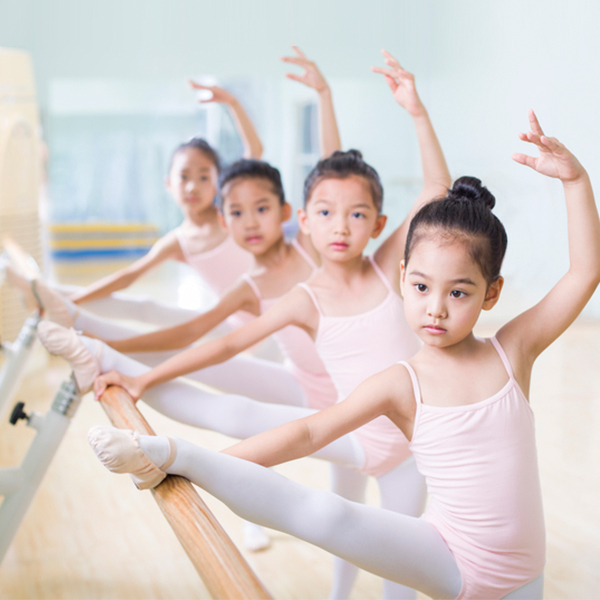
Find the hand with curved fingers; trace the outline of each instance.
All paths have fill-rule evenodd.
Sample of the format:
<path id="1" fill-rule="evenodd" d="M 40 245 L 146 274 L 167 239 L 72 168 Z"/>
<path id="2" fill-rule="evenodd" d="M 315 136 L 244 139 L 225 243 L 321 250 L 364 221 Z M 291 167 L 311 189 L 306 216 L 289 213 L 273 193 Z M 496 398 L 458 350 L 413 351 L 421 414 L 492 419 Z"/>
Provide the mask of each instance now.
<path id="1" fill-rule="evenodd" d="M 209 86 L 198 83 L 190 79 L 189 83 L 192 89 L 197 90 L 207 90 L 212 93 L 212 97 L 207 99 L 198 100 L 199 103 L 209 103 L 213 102 L 230 105 L 237 100 L 234 95 L 223 88 L 216 86 Z"/>
<path id="2" fill-rule="evenodd" d="M 309 60 L 303 52 L 297 46 L 291 46 L 298 56 L 291 57 L 281 57 L 281 61 L 301 66 L 305 71 L 300 75 L 289 73 L 284 74 L 288 78 L 297 81 L 314 89 L 319 93 L 329 89 L 327 82 L 319 70 L 315 62 Z"/>
<path id="3" fill-rule="evenodd" d="M 97 401 L 100 397 L 110 385 L 116 385 L 122 387 L 132 398 L 136 402 L 139 400 L 144 391 L 144 387 L 143 386 L 137 377 L 126 376 L 116 371 L 110 371 L 99 376 L 95 379 L 93 388 L 95 398 Z"/>
<path id="4" fill-rule="evenodd" d="M 555 138 L 545 136 L 534 111 L 529 110 L 530 132 L 518 134 L 521 140 L 535 145 L 539 148 L 540 155 L 536 158 L 520 153 L 514 153 L 512 157 L 516 162 L 527 166 L 544 175 L 559 179 L 564 182 L 572 182 L 585 174 L 585 170 L 574 155 L 561 143 Z"/>
<path id="5" fill-rule="evenodd" d="M 425 112 L 425 107 L 421 101 L 416 89 L 414 75 L 403 69 L 397 60 L 390 54 L 386 51 L 382 50 L 385 62 L 388 67 L 371 67 L 372 72 L 383 74 L 387 83 L 390 88 L 397 103 L 413 116 L 419 116 Z"/>

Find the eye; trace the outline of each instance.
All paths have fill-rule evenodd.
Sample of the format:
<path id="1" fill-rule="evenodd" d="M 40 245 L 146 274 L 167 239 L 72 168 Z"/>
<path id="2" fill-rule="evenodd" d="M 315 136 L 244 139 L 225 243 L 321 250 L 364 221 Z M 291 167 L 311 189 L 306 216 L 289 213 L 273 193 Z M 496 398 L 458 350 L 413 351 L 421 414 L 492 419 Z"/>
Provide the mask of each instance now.
<path id="1" fill-rule="evenodd" d="M 204 182 L 208 181 L 209 179 L 209 177 L 207 176 L 203 176 L 202 178 L 201 176 L 201 181 Z"/>
<path id="2" fill-rule="evenodd" d="M 424 284 L 420 283 L 416 283 L 414 287 L 416 288 L 419 293 L 424 293 L 428 291 L 428 287 Z"/>
<path id="3" fill-rule="evenodd" d="M 235 211 L 231 211 L 230 214 L 233 217 L 237 217 L 241 216 L 241 211 L 237 210 L 233 210 Z"/>
<path id="4" fill-rule="evenodd" d="M 260 213 L 264 213 L 264 212 L 268 211 L 268 206 L 262 206 L 258 208 L 258 212 Z"/>
<path id="5" fill-rule="evenodd" d="M 458 290 L 453 290 L 450 294 L 452 298 L 454 298 L 458 299 L 466 296 L 466 293 Z"/>
<path id="6" fill-rule="evenodd" d="M 358 219 L 363 218 L 366 216 L 362 213 L 358 212 L 354 212 L 353 214 L 352 212 L 352 217 L 356 218 Z"/>
<path id="7" fill-rule="evenodd" d="M 324 216 L 328 216 L 330 213 L 330 211 L 326 209 L 321 209 L 318 214 L 320 214 Z"/>

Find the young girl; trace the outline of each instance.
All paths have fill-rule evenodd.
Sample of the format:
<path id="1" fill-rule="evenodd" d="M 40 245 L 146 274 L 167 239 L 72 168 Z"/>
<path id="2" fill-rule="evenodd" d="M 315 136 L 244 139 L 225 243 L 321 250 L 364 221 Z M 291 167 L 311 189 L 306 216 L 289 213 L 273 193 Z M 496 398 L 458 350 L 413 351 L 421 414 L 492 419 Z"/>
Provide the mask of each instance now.
<path id="1" fill-rule="evenodd" d="M 305 187 L 306 208 L 300 214 L 301 229 L 309 234 L 322 259 L 322 268 L 308 280 L 308 286 L 295 288 L 254 322 L 219 340 L 188 350 L 150 371 L 120 362 L 120 373 L 110 372 L 97 379 L 96 390 L 99 395 L 107 384 L 123 385 L 136 400 L 144 392 L 144 400 L 187 422 L 239 437 L 249 437 L 255 418 L 259 415 L 258 427 L 299 417 L 303 413 L 284 407 L 245 406 L 235 410 L 227 408 L 240 401 L 219 397 L 217 409 L 200 406 L 192 397 L 183 400 L 181 388 L 175 395 L 172 388 L 148 389 L 173 378 L 223 361 L 267 336 L 291 325 L 303 328 L 315 339 L 318 352 L 334 382 L 339 398 L 343 398 L 367 377 L 396 362 L 411 357 L 418 348 L 417 340 L 406 325 L 398 292 L 399 274 L 398 263 L 402 259 L 408 219 L 381 246 L 372 258 L 364 258 L 362 253 L 369 239 L 380 235 L 386 220 L 381 214 L 382 188 L 376 172 L 364 162 L 357 151 L 349 151 L 320 162 L 308 178 Z M 382 418 L 322 451 L 318 456 L 356 470 L 334 468 L 334 490 L 357 501 L 363 499 L 365 475 L 376 475 L 381 489 L 383 507 L 418 516 L 422 510 L 425 488 L 409 454 L 405 437 Z M 392 68 L 377 70 L 385 74 L 396 99 L 413 117 L 421 149 L 424 174 L 424 187 L 414 209 L 447 189 L 449 176 L 442 152 L 427 114 L 415 90 L 413 78 L 386 52 L 386 61 Z M 74 353 L 78 345 L 73 336 L 63 342 L 43 331 L 46 347 L 69 358 L 63 347 Z M 343 584 L 332 593 L 332 597 L 346 597 L 355 573 L 353 568 L 339 566 L 340 572 L 349 572 L 336 578 Z M 414 597 L 414 592 L 386 583 L 385 597 Z M 90 375 L 98 372 L 97 359 L 88 357 Z M 230 412 L 244 421 L 234 432 Z M 104 372 L 108 367 L 106 349 L 99 368 Z M 94 354 L 98 348 L 82 340 Z M 182 417 L 183 412 L 191 409 L 194 413 Z M 285 391 L 281 390 L 281 399 L 285 402 Z M 187 401 L 189 408 L 181 408 Z"/>
<path id="2" fill-rule="evenodd" d="M 539 354 L 564 332 L 582 310 L 600 281 L 600 223 L 588 175 L 574 156 L 557 139 L 546 137 L 532 111 L 530 132 L 519 137 L 539 147 L 539 158 L 516 154 L 512 157 L 542 174 L 562 180 L 567 206 L 570 266 L 568 272 L 538 304 L 504 325 L 492 339 L 477 339 L 472 332 L 481 310 L 490 310 L 498 300 L 503 284 L 500 269 L 508 239 L 501 223 L 491 212 L 495 197 L 474 178 L 460 178 L 445 199 L 424 206 L 411 222 L 402 269 L 402 285 L 407 321 L 425 345 L 413 358 L 388 368 L 360 385 L 347 399 L 323 411 L 242 442 L 218 454 L 176 439 L 176 457 L 166 473 L 184 475 L 248 518 L 301 537 L 382 576 L 392 578 L 436 598 L 487 599 L 542 599 L 545 553 L 544 526 L 535 445 L 534 419 L 527 397 L 533 363 Z M 350 503 L 336 496 L 300 486 L 264 468 L 311 453 L 382 414 L 404 432 L 427 484 L 431 500 L 426 513 L 419 519 Z M 165 474 L 158 468 L 170 458 L 167 438 L 143 436 L 106 427 L 94 427 L 89 434 L 90 443 L 104 464 L 111 470 L 143 475 L 139 487 L 154 486 Z M 244 486 L 243 496 L 234 491 Z"/>
<path id="3" fill-rule="evenodd" d="M 166 305 L 148 298 L 127 296 L 107 298 L 110 294 L 127 287 L 148 271 L 169 259 L 187 263 L 201 276 L 211 290 L 220 295 L 234 283 L 251 265 L 251 255 L 235 244 L 220 221 L 215 201 L 220 162 L 217 152 L 202 138 L 195 138 L 177 147 L 173 154 L 166 181 L 167 189 L 184 214 L 184 221 L 181 225 L 158 240 L 147 254 L 132 264 L 74 294 L 70 299 L 77 305 L 85 304 L 105 317 L 134 319 L 167 326 L 182 322 L 194 316 L 194 312 L 179 307 Z M 199 102 L 217 102 L 225 105 L 230 111 L 242 140 L 245 158 L 261 158 L 262 145 L 255 129 L 243 107 L 232 94 L 217 86 L 205 86 L 191 82 L 193 89 L 209 90 L 213 97 Z M 42 290 L 40 301 L 45 301 Z M 235 320 L 231 325 L 240 325 Z"/>

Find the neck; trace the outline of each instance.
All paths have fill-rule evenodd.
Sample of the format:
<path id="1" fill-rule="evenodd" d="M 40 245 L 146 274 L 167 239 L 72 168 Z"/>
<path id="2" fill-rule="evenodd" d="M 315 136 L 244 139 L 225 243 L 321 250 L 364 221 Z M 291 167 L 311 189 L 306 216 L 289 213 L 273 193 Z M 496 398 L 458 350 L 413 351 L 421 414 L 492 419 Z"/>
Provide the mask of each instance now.
<path id="1" fill-rule="evenodd" d="M 254 259 L 256 265 L 265 268 L 272 268 L 280 265 L 288 259 L 291 249 L 291 245 L 286 243 L 282 232 L 281 237 L 263 253 L 259 255 L 255 255 Z"/>
<path id="2" fill-rule="evenodd" d="M 463 360 L 467 358 L 477 351 L 479 343 L 472 331 L 464 339 L 450 346 L 440 348 L 425 344 L 422 350 L 431 360 L 436 361 L 443 359 L 456 359 Z"/>
<path id="3" fill-rule="evenodd" d="M 346 261 L 341 262 L 329 260 L 326 258 L 322 258 L 322 270 L 326 273 L 328 277 L 344 284 L 349 284 L 352 279 L 363 272 L 364 264 L 364 256 L 361 254 Z"/>
<path id="4" fill-rule="evenodd" d="M 198 213 L 190 211 L 185 215 L 185 221 L 195 226 L 200 227 L 208 225 L 213 226 L 218 223 L 220 229 L 221 228 L 218 217 L 218 209 L 213 205 Z"/>

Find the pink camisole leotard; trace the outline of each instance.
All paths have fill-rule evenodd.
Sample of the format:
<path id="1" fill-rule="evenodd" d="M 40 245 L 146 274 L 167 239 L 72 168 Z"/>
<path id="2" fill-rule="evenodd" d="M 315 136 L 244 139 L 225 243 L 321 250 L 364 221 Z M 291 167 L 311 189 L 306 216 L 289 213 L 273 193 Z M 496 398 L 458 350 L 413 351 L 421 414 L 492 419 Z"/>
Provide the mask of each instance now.
<path id="1" fill-rule="evenodd" d="M 224 241 L 214 248 L 206 251 L 198 251 L 198 243 L 194 238 L 184 227 L 180 226 L 175 231 L 186 262 L 194 269 L 214 292 L 220 297 L 247 271 L 251 268 L 253 261 L 253 255 L 237 245 L 231 236 L 227 236 Z"/>
<path id="2" fill-rule="evenodd" d="M 253 263 L 253 257 L 251 253 L 238 246 L 230 235 L 216 247 L 206 251 L 198 251 L 199 242 L 182 225 L 175 230 L 177 238 L 183 253 L 186 263 L 199 274 L 213 292 L 220 298 L 228 289 L 234 285 L 244 273 L 250 269 Z M 253 320 L 253 315 L 243 311 L 239 311 L 226 319 L 229 326 L 236 329 Z"/>
<path id="3" fill-rule="evenodd" d="M 313 341 L 307 332 L 297 326 L 287 326 L 273 335 L 285 359 L 285 363 L 304 391 L 310 408 L 321 410 L 335 403 L 337 398 L 337 393 L 334 385 L 322 361 L 318 355 Z M 243 278 L 250 286 L 259 300 L 261 315 L 280 299 L 278 298 L 263 298 L 254 280 L 247 274 L 243 274 Z M 294 248 L 308 263 L 314 270 L 318 268 L 310 256 L 294 238 L 291 243 Z"/>
<path id="4" fill-rule="evenodd" d="M 543 572 L 545 560 L 545 531 L 536 452 L 534 416 L 530 406 L 514 377 L 507 356 L 497 340 L 492 337 L 491 342 L 497 351 L 510 378 L 503 388 L 491 397 L 473 404 L 449 407 L 431 406 L 422 402 L 416 374 L 408 363 L 403 363 L 412 379 L 416 404 L 416 412 L 412 440 L 409 446 L 415 457 L 418 469 L 425 477 L 431 502 L 422 517 L 437 529 L 454 555 L 462 575 L 463 585 L 458 599 L 499 599 L 540 576 Z"/>
<path id="5" fill-rule="evenodd" d="M 373 258 L 369 257 L 371 265 L 389 292 L 381 304 L 365 313 L 349 316 L 329 316 L 324 314 L 312 289 L 306 284 L 299 284 L 311 297 L 319 314 L 319 323 L 315 343 L 316 349 L 335 385 L 339 401 L 343 400 L 361 383 L 370 376 L 414 355 L 420 347 L 420 342 L 405 319 L 402 299 L 394 290 Z M 360 471 L 378 477 L 388 472 L 406 460 L 410 454 L 407 440 L 400 430 L 386 417 L 381 416 L 353 432 L 365 452 L 366 461 Z"/>

